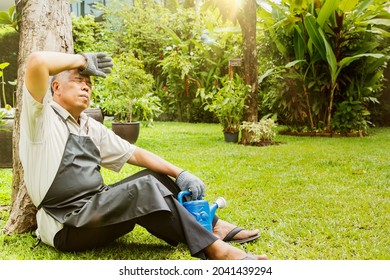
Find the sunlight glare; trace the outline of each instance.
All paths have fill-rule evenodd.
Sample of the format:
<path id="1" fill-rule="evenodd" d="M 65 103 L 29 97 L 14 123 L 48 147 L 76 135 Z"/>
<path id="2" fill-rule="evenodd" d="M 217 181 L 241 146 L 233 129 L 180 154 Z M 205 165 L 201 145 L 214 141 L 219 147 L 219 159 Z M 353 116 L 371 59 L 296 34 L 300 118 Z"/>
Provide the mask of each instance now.
<path id="1" fill-rule="evenodd" d="M 242 8 L 244 0 L 234 0 L 236 5 L 235 6 L 239 8 Z"/>

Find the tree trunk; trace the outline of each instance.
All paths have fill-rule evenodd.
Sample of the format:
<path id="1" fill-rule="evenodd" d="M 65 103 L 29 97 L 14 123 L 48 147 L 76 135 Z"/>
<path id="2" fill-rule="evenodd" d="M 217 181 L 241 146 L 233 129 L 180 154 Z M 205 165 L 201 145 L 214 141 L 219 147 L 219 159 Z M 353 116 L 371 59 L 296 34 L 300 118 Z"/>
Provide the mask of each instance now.
<path id="1" fill-rule="evenodd" d="M 246 107 L 244 110 L 244 121 L 251 122 L 258 122 L 258 66 L 257 61 L 256 38 L 256 24 L 257 20 L 256 15 L 256 0 L 245 0 L 242 12 L 238 16 L 238 21 L 241 27 L 243 38 L 243 42 L 244 70 L 246 83 L 252 86 L 251 94 L 247 96 L 245 102 Z M 250 143 L 251 134 L 245 130 L 242 133 L 241 143 L 245 145 Z"/>
<path id="2" fill-rule="evenodd" d="M 26 58 L 31 52 L 44 50 L 51 51 L 57 51 L 73 53 L 72 24 L 70 14 L 70 5 L 69 0 L 15 0 L 16 7 L 21 19 L 19 23 L 20 36 L 18 64 L 18 82 L 16 92 L 16 110 L 13 134 L 13 154 L 14 158 L 12 190 L 12 203 L 9 218 L 3 230 L 6 234 L 15 233 L 23 233 L 36 229 L 36 208 L 32 203 L 27 193 L 23 178 L 24 174 L 20 161 L 19 154 L 20 114 L 22 103 L 22 94 L 25 71 Z"/>

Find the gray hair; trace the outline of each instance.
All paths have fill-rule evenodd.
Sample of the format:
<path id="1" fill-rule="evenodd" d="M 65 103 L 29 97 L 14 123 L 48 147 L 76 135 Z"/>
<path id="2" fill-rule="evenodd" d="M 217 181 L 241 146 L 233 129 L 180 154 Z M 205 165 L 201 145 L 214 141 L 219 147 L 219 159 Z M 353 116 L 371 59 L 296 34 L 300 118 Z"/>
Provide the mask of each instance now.
<path id="1" fill-rule="evenodd" d="M 65 73 L 69 73 L 70 71 L 68 70 L 64 70 L 66 71 L 63 71 L 59 73 L 54 75 L 50 80 L 50 90 L 53 97 L 54 93 L 52 85 L 55 80 L 62 80 Z"/>

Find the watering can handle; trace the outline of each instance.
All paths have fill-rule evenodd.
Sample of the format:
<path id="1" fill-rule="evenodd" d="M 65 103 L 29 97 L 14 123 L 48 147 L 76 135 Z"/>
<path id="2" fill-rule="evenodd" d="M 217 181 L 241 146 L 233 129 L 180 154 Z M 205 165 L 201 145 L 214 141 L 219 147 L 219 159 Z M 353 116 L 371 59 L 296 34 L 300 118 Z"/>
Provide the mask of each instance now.
<path id="1" fill-rule="evenodd" d="M 182 202 L 184 196 L 187 195 L 191 195 L 191 192 L 189 191 L 181 191 L 183 192 L 179 192 L 178 196 L 178 200 L 180 204 L 183 204 L 183 200 Z"/>

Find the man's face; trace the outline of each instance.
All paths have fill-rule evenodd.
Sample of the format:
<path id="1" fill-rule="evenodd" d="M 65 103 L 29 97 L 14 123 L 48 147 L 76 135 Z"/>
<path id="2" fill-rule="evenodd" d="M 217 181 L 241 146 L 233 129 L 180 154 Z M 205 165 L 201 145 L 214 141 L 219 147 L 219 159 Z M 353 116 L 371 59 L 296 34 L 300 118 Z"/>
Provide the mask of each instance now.
<path id="1" fill-rule="evenodd" d="M 60 74 L 56 80 L 52 83 L 54 94 L 53 99 L 63 107 L 69 111 L 73 116 L 75 112 L 77 116 L 78 114 L 84 110 L 89 107 L 91 93 L 92 91 L 92 84 L 89 76 L 84 76 L 79 73 L 78 70 L 71 70 Z"/>

